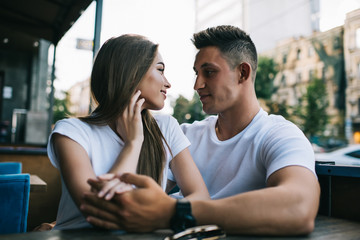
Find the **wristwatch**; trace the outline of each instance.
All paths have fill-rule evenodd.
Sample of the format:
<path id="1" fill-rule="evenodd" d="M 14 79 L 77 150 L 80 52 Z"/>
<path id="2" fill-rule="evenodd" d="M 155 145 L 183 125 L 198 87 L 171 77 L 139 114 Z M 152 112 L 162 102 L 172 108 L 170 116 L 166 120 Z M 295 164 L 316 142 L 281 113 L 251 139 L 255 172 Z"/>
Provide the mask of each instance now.
<path id="1" fill-rule="evenodd" d="M 172 230 L 176 233 L 180 232 L 188 228 L 196 226 L 196 221 L 192 214 L 190 202 L 186 199 L 185 198 L 181 199 L 177 199 L 175 210 L 175 215 L 171 218 L 170 222 L 170 226 Z"/>

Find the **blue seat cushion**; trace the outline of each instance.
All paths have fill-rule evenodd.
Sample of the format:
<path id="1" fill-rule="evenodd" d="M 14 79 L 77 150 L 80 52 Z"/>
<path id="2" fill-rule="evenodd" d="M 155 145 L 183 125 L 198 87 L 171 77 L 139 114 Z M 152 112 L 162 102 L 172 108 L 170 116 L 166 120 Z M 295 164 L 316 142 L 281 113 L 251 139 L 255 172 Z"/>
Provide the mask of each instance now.
<path id="1" fill-rule="evenodd" d="M 29 201 L 30 183 L 30 174 L 4 174 L 0 176 L 0 234 L 9 233 L 15 233 L 26 232 Z"/>
<path id="2" fill-rule="evenodd" d="M 0 162 L 0 174 L 17 174 L 21 173 L 22 169 L 22 163 L 20 162 Z"/>

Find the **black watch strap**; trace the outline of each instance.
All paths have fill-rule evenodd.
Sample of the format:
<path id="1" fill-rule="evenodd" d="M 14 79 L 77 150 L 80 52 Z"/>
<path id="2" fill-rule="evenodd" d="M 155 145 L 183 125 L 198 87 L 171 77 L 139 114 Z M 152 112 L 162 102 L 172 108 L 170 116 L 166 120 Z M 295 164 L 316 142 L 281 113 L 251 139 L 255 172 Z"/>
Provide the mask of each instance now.
<path id="1" fill-rule="evenodd" d="M 191 204 L 188 200 L 184 198 L 185 199 L 178 199 L 176 203 L 175 213 L 170 222 L 171 229 L 176 233 L 180 232 L 188 228 L 196 226 L 196 221 L 192 214 L 191 208 Z"/>

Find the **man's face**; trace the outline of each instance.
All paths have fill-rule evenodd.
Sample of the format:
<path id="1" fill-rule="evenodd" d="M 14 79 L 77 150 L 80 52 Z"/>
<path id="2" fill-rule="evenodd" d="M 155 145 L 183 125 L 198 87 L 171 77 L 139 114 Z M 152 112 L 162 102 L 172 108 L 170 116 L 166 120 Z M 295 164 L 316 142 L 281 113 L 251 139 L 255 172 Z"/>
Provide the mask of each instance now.
<path id="1" fill-rule="evenodd" d="M 196 56 L 194 64 L 194 70 L 196 74 L 196 81 L 193 88 L 198 92 L 201 101 L 203 105 L 203 110 L 209 114 L 218 114 L 235 107 L 235 104 L 238 98 L 239 91 L 238 76 L 237 71 L 230 69 L 229 65 L 217 47 L 210 47 L 201 48 Z"/>

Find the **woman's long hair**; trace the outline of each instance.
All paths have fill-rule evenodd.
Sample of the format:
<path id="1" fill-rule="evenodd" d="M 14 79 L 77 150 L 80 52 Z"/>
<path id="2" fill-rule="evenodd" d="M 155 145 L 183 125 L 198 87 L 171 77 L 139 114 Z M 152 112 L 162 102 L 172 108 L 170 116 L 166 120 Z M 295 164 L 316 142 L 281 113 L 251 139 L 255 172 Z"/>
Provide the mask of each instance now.
<path id="1" fill-rule="evenodd" d="M 91 76 L 91 90 L 92 96 L 97 106 L 91 115 L 79 119 L 90 124 L 101 125 L 106 125 L 115 121 L 118 117 L 122 115 L 137 87 L 149 69 L 154 60 L 158 50 L 158 45 L 139 35 L 133 35 L 127 34 L 116 38 L 112 38 L 105 42 L 97 54 L 93 66 Z M 141 112 L 144 132 L 144 139 L 141 150 L 136 173 L 148 175 L 161 185 L 166 152 L 163 141 L 167 144 L 155 120 L 149 111 L 145 109 Z"/>

